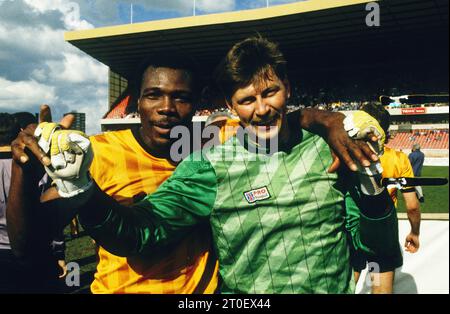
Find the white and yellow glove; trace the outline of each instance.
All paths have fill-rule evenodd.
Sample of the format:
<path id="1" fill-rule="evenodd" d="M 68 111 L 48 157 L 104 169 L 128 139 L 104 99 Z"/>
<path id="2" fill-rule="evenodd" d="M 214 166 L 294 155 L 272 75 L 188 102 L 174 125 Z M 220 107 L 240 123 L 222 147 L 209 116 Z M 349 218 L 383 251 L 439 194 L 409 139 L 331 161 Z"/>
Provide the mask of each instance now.
<path id="1" fill-rule="evenodd" d="M 381 155 L 383 154 L 383 149 L 386 138 L 386 134 L 376 119 L 371 116 L 367 113 L 363 111 L 357 111 L 353 112 L 343 112 L 346 116 L 344 120 L 344 128 L 347 132 L 350 137 L 356 139 L 369 141 L 369 134 L 374 134 L 378 139 L 377 143 L 379 147 L 375 147 L 372 145 L 370 145 L 376 154 Z"/>
<path id="2" fill-rule="evenodd" d="M 61 197 L 69 198 L 89 190 L 93 185 L 89 172 L 89 168 L 93 158 L 93 153 L 89 139 L 83 132 L 75 130 L 64 130 L 56 123 L 43 122 L 39 124 L 35 131 L 35 136 L 38 140 L 38 144 L 45 153 L 50 155 L 51 165 L 45 168 L 47 173 L 53 180 Z"/>
<path id="3" fill-rule="evenodd" d="M 344 120 L 344 128 L 350 137 L 355 139 L 366 140 L 370 148 L 379 156 L 383 154 L 386 135 L 377 120 L 364 111 L 356 111 L 354 112 L 344 113 L 346 116 Z M 375 162 L 373 161 L 369 167 L 364 167 L 358 163 L 358 170 L 361 188 L 362 192 L 367 195 L 378 195 L 385 189 L 381 184 L 381 177 L 383 169 L 379 161 Z M 369 141 L 369 134 L 375 135 L 378 139 L 376 145 L 372 145 Z"/>

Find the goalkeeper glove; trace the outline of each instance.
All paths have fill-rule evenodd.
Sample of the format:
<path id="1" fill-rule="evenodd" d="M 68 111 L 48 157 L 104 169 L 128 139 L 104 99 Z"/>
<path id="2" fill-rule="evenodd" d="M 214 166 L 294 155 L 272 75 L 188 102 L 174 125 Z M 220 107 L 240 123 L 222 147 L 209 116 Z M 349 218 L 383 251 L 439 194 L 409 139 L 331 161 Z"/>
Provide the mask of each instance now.
<path id="1" fill-rule="evenodd" d="M 347 132 L 350 137 L 356 139 L 364 140 L 368 140 L 368 134 L 373 133 L 378 139 L 377 145 L 375 145 L 379 147 L 374 147 L 370 145 L 373 149 L 375 153 L 379 155 L 383 155 L 383 149 L 386 138 L 386 135 L 384 131 L 381 127 L 377 120 L 364 111 L 347 112 L 346 114 L 344 111 L 345 116 L 344 123 L 344 128 Z"/>
<path id="2" fill-rule="evenodd" d="M 363 139 L 367 140 L 370 133 L 372 133 L 379 139 L 375 146 L 369 142 L 367 143 L 372 150 L 379 156 L 382 155 L 385 141 L 385 133 L 379 124 L 378 121 L 364 111 L 358 111 L 351 113 L 346 113 L 346 117 L 344 120 L 344 127 L 350 137 L 357 139 Z M 385 188 L 381 185 L 382 173 L 383 169 L 379 161 L 377 162 L 372 162 L 369 167 L 364 167 L 358 163 L 358 176 L 362 193 L 369 195 L 379 195 Z"/>
<path id="3" fill-rule="evenodd" d="M 38 144 L 45 153 L 50 155 L 51 165 L 45 168 L 47 173 L 53 180 L 61 197 L 69 198 L 89 190 L 93 184 L 92 180 L 88 171 L 93 158 L 93 153 L 89 139 L 83 132 L 74 130 L 62 130 L 59 124 L 44 122 L 39 124 L 35 131 L 35 136 L 38 140 Z"/>

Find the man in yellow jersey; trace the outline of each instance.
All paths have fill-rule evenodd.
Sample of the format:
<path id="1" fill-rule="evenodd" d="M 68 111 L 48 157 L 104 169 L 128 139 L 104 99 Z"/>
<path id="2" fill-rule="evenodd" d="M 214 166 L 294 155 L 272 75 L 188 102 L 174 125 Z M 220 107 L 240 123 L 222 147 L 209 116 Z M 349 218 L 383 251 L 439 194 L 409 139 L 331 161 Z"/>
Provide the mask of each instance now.
<path id="1" fill-rule="evenodd" d="M 124 205 L 129 205 L 139 200 L 143 196 L 150 194 L 171 175 L 176 165 L 170 158 L 170 148 L 173 142 L 169 135 L 173 127 L 183 125 L 189 127 L 194 112 L 198 89 L 191 64 L 175 58 L 155 58 L 142 66 L 143 71 L 138 75 L 140 87 L 138 105 L 141 121 L 141 127 L 135 130 L 115 131 L 91 137 L 94 154 L 94 159 L 90 169 L 91 174 L 101 189 Z M 197 229 L 176 245 L 148 256 L 118 257 L 101 248 L 99 252 L 100 260 L 91 289 L 93 293 L 213 293 L 217 286 L 217 266 L 216 259 L 211 253 L 210 230 Z M 331 146 L 347 165 L 353 168 L 351 156 L 362 163 L 373 156 L 367 149 L 357 145 L 349 139 L 346 132 L 342 127 L 343 115 L 313 110 L 303 110 L 299 123 L 305 128 L 313 129 L 327 138 Z M 39 149 L 35 140 L 28 134 L 23 134 L 16 140 L 14 151 L 16 169 L 13 173 L 12 194 L 25 188 L 18 177 L 28 175 L 17 170 L 20 166 L 25 153 L 23 149 L 27 147 L 39 158 Z M 12 214 L 25 204 L 15 203 L 11 210 Z"/>
<path id="2" fill-rule="evenodd" d="M 400 245 L 388 256 L 362 256 L 358 253 L 352 260 L 355 271 L 355 280 L 358 281 L 361 270 L 365 268 L 367 262 L 377 264 L 371 264 L 373 270 L 371 276 L 373 282 L 372 287 L 372 293 L 377 294 L 387 294 L 393 292 L 393 286 L 395 269 L 403 265 L 403 259 Z M 420 244 L 419 240 L 420 222 L 420 206 L 415 191 L 414 187 L 406 187 L 400 190 L 404 198 L 407 211 L 407 215 L 411 226 L 411 231 L 406 237 L 404 246 L 407 252 L 414 253 L 418 251 Z M 384 152 L 380 159 L 383 170 L 382 176 L 387 178 L 410 177 L 414 177 L 412 167 L 405 153 L 384 146 Z M 388 141 L 388 131 L 390 123 L 390 114 L 383 106 L 371 103 L 361 109 L 368 113 L 373 117 L 378 120 L 386 135 L 386 144 Z M 394 187 L 388 187 L 389 193 L 397 208 L 398 196 L 397 198 L 398 189 Z M 394 231 L 398 235 L 398 229 Z"/>
<path id="3" fill-rule="evenodd" d="M 197 93 L 194 74 L 189 65 L 183 60 L 161 58 L 152 60 L 142 65 L 141 74 L 142 94 L 138 102 L 138 109 L 141 119 L 141 127 L 137 129 L 109 132 L 91 137 L 95 157 L 90 169 L 92 177 L 96 179 L 100 188 L 123 204 L 130 205 L 151 193 L 172 174 L 176 165 L 170 158 L 170 146 L 172 142 L 170 131 L 176 125 L 190 125 Z M 129 258 L 120 257 L 110 253 L 103 248 L 99 248 L 99 263 L 91 289 L 94 293 L 214 293 L 217 286 L 217 262 L 212 253 L 209 230 L 197 229 L 175 246 L 146 258 L 140 256 Z"/>
<path id="4" fill-rule="evenodd" d="M 113 131 L 91 137 L 95 157 L 90 169 L 91 175 L 105 192 L 121 203 L 130 205 L 146 195 L 151 193 L 171 175 L 176 166 L 170 159 L 169 152 L 172 141 L 169 136 L 171 128 L 178 125 L 189 125 L 195 109 L 194 105 L 198 94 L 193 71 L 187 61 L 164 58 L 159 59 L 155 58 L 141 66 L 138 77 L 137 86 L 142 85 L 142 95 L 137 106 L 141 117 L 141 127 L 133 130 Z M 140 256 L 124 258 L 112 254 L 100 247 L 98 252 L 99 261 L 91 289 L 92 293 L 215 293 L 217 286 L 217 260 L 212 254 L 209 230 L 197 229 L 178 244 L 149 256 Z M 16 145 L 16 149 L 24 146 L 22 142 Z M 28 167 L 23 175 L 30 176 Z M 13 236 L 17 248 L 21 246 Z M 40 235 L 43 242 L 46 236 Z M 11 215 L 16 212 L 11 208 Z"/>

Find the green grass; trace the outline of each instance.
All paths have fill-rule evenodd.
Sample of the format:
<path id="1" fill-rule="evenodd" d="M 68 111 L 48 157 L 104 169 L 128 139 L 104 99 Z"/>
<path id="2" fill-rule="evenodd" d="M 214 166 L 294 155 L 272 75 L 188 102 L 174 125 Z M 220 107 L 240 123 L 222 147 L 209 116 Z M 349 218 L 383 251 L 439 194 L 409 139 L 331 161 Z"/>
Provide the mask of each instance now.
<path id="1" fill-rule="evenodd" d="M 90 285 L 93 280 L 93 276 L 95 272 L 97 263 L 97 257 L 94 244 L 91 238 L 85 234 L 80 225 L 81 232 L 78 238 L 71 238 L 69 226 L 65 229 L 66 243 L 66 263 L 75 262 L 79 264 L 80 268 L 80 287 L 69 287 L 67 293 L 90 293 Z"/>
<path id="2" fill-rule="evenodd" d="M 425 202 L 420 204 L 421 212 L 424 213 L 449 213 L 449 189 L 448 184 L 444 186 L 424 186 L 423 190 Z M 448 178 L 449 174 L 449 167 L 441 166 L 425 166 L 422 171 L 422 177 L 444 177 Z M 405 208 L 404 201 L 401 195 L 399 195 L 399 205 L 398 212 L 405 212 Z"/>

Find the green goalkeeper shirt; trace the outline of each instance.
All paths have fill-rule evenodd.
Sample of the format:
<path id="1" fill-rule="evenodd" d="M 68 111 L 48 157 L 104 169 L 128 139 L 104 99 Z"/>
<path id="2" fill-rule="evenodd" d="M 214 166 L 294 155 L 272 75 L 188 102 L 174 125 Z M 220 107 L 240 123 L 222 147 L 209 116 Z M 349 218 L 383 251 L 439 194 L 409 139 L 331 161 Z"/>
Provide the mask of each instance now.
<path id="1" fill-rule="evenodd" d="M 220 268 L 222 293 L 351 293 L 355 290 L 349 258 L 349 242 L 345 222 L 346 209 L 354 212 L 358 211 L 355 188 L 349 187 L 337 175 L 326 172 L 332 158 L 328 145 L 318 136 L 303 130 L 300 142 L 288 151 L 280 151 L 271 155 L 257 154 L 250 152 L 241 145 L 237 137 L 233 137 L 223 144 L 192 154 L 179 165 L 173 175 L 153 193 L 134 206 L 133 215 L 120 215 L 112 210 L 102 224 L 90 227 L 89 231 L 96 240 L 106 236 L 117 239 L 114 246 L 105 248 L 116 254 L 126 256 L 137 254 L 155 254 L 156 250 L 180 239 L 194 227 L 203 224 L 210 225 Z M 370 250 L 359 240 L 360 224 L 369 231 L 364 238 L 375 238 L 393 223 L 392 215 L 379 219 L 370 219 L 361 215 L 364 224 L 352 223 L 350 231 L 355 245 L 364 250 Z"/>

